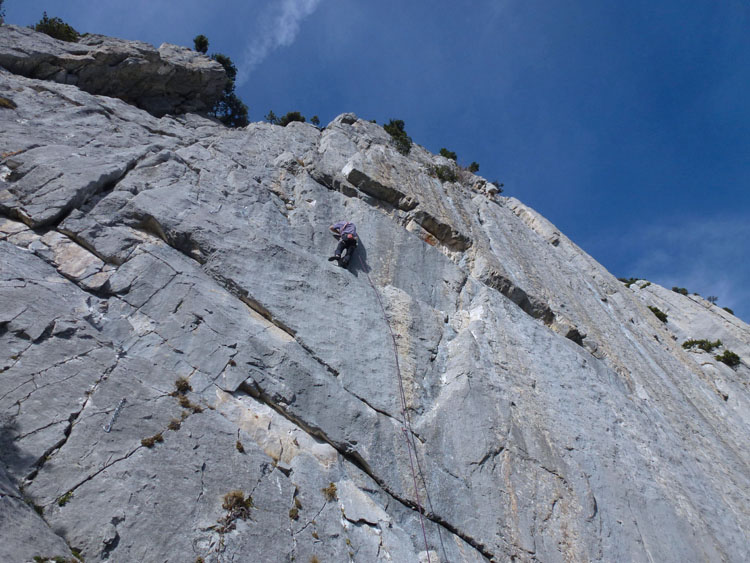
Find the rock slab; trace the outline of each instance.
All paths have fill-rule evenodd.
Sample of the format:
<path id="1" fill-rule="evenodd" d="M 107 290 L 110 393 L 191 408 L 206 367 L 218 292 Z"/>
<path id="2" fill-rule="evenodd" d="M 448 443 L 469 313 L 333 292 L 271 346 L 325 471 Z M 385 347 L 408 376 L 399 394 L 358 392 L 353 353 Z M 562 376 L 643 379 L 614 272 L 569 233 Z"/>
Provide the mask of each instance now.
<path id="1" fill-rule="evenodd" d="M 455 182 L 441 182 L 433 168 L 451 163 L 417 146 L 403 157 L 381 127 L 345 113 L 321 130 L 308 124 L 254 124 L 232 131 L 196 114 L 157 117 L 117 99 L 89 94 L 78 87 L 0 71 L 0 94 L 16 106 L 1 109 L 0 218 L 0 528 L 6 560 L 79 555 L 87 561 L 527 561 L 748 561 L 750 518 L 750 326 L 695 296 L 681 296 L 647 282 L 624 286 L 540 215 L 516 199 L 499 197 L 481 177 L 457 170 Z M 326 261 L 335 244 L 326 227 L 340 218 L 355 222 L 362 239 L 348 271 Z M 718 339 L 741 357 L 732 368 L 708 354 L 680 346 L 688 338 Z M 664 324 L 647 307 L 657 306 L 669 315 Z M 43 539 L 35 546 L 23 539 L 31 533 Z"/>

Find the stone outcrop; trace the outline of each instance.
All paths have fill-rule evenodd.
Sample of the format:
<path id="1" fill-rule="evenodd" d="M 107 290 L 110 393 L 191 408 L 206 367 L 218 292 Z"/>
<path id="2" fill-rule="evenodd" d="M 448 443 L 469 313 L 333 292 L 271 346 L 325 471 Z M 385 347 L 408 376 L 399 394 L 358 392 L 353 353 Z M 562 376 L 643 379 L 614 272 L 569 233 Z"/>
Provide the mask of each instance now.
<path id="1" fill-rule="evenodd" d="M 144 42 L 123 40 L 87 33 L 77 42 L 64 42 L 23 27 L 5 25 L 0 28 L 0 67 L 27 77 L 74 85 L 88 93 L 119 98 L 158 116 L 191 112 L 204 112 L 210 110 L 222 95 L 226 81 L 226 74 L 221 64 L 191 49 L 164 43 L 158 49 Z"/>
<path id="2" fill-rule="evenodd" d="M 5 559 L 80 555 L 87 561 L 408 561 L 747 561 L 750 523 L 750 326 L 696 296 L 685 297 L 645 282 L 625 287 L 535 211 L 512 198 L 500 197 L 483 178 L 460 171 L 456 182 L 440 182 L 434 166 L 450 164 L 416 145 L 403 157 L 381 127 L 345 113 L 322 129 L 296 122 L 284 127 L 263 123 L 232 131 L 197 115 L 155 117 L 118 99 L 89 94 L 76 87 L 0 71 L 0 95 L 14 106 L 1 109 L 0 220 L 0 462 L 0 527 Z M 362 241 L 348 271 L 325 260 L 335 244 L 326 227 L 339 218 L 356 222 Z M 742 359 L 734 368 L 680 344 L 687 338 L 719 339 Z M 406 441 L 410 428 L 422 476 L 414 487 Z M 399 370 L 411 425 L 403 421 Z M 667 311 L 667 323 L 659 321 L 648 305 Z M 425 505 L 424 540 L 417 508 Z"/>

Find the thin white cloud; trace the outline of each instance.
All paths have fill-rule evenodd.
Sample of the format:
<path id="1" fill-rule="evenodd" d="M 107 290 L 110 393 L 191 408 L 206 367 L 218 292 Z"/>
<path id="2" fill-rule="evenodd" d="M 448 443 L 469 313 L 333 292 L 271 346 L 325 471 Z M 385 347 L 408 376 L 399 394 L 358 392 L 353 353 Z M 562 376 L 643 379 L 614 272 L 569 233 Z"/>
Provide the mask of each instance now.
<path id="1" fill-rule="evenodd" d="M 244 84 L 253 70 L 274 50 L 281 47 L 287 47 L 293 43 L 299 31 L 301 22 L 316 10 L 321 0 L 282 0 L 269 3 L 269 9 L 260 17 L 260 26 L 257 34 L 251 40 L 246 48 L 238 69 L 238 86 Z"/>

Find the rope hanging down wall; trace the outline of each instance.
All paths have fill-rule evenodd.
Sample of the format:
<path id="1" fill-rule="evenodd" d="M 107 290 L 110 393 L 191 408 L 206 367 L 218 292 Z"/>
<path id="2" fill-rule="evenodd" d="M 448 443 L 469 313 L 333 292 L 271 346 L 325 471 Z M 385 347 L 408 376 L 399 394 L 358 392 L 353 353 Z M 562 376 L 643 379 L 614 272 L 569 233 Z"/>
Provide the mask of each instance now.
<path id="1" fill-rule="evenodd" d="M 406 441 L 417 506 L 427 557 L 427 563 L 431 563 L 429 546 L 426 535 L 426 530 L 424 522 L 424 509 L 421 504 L 416 475 L 418 473 L 424 487 L 430 510 L 434 515 L 434 511 L 422 469 L 418 459 L 416 446 L 407 407 L 406 397 L 399 363 L 396 339 L 391 326 L 379 292 L 372 281 L 365 265 L 360 255 L 358 254 L 360 265 L 367 278 L 369 284 L 375 294 L 390 335 L 394 355 L 401 403 L 402 429 Z M 440 527 L 438 525 L 438 534 L 441 546 L 446 563 L 448 559 L 443 542 Z M 417 467 L 415 471 L 415 461 Z"/>

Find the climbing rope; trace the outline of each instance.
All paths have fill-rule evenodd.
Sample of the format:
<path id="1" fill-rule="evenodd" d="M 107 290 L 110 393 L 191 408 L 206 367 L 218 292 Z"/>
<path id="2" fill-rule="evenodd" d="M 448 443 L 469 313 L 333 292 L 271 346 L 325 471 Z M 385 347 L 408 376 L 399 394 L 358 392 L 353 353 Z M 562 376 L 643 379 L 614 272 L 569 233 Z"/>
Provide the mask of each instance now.
<path id="1" fill-rule="evenodd" d="M 358 257 L 362 270 L 365 274 L 372 289 L 375 294 L 391 337 L 398 380 L 403 424 L 402 428 L 406 441 L 415 493 L 417 506 L 427 557 L 427 562 L 431 563 L 429 546 L 427 541 L 424 520 L 424 509 L 421 504 L 416 476 L 418 472 L 424 487 L 430 509 L 434 513 L 425 478 L 418 460 L 416 445 L 407 408 L 406 396 L 403 383 L 403 379 L 400 368 L 396 339 L 390 324 L 386 311 L 379 293 L 371 279 L 359 252 Z M 448 561 L 439 526 L 438 533 L 445 560 Z M 418 468 L 415 472 L 415 460 Z"/>

